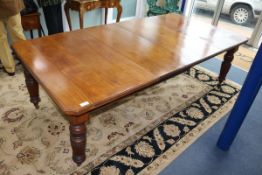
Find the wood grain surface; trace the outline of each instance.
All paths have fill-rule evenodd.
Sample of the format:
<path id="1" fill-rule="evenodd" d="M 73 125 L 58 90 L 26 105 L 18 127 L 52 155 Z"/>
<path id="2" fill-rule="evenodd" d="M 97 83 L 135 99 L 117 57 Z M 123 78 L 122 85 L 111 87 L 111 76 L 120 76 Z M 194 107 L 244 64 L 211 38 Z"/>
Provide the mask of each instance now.
<path id="1" fill-rule="evenodd" d="M 208 24 L 197 21 L 190 21 L 179 15 L 173 14 L 134 20 L 115 24 L 107 25 L 69 32 L 64 33 L 27 41 L 20 41 L 13 44 L 13 48 L 27 69 L 37 81 L 42 86 L 63 112 L 67 115 L 81 115 L 90 111 L 156 83 L 182 72 L 190 67 L 206 60 L 228 50 L 230 50 L 246 42 L 247 39 L 232 32 L 214 27 Z"/>

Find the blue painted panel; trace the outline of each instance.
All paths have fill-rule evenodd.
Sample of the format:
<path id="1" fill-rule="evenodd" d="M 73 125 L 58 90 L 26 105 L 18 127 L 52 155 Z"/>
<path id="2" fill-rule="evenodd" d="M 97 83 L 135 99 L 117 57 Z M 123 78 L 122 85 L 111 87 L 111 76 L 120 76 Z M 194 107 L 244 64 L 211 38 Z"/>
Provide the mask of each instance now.
<path id="1" fill-rule="evenodd" d="M 223 150 L 227 150 L 229 149 L 237 134 L 250 108 L 258 93 L 262 83 L 262 71 L 261 67 L 262 63 L 262 44 L 254 60 L 250 70 L 244 84 L 242 88 L 239 96 L 234 106 L 225 126 L 224 129 L 221 134 L 217 144 L 218 147 Z"/>

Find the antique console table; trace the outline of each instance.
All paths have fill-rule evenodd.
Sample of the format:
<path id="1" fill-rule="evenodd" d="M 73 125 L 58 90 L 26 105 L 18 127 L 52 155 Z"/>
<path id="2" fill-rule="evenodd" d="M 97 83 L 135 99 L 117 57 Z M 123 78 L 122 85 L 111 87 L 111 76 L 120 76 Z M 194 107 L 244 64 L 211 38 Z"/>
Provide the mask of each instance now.
<path id="1" fill-rule="evenodd" d="M 64 7 L 65 12 L 69 26 L 69 27 L 72 32 L 72 27 L 69 10 L 71 9 L 79 12 L 80 29 L 84 29 L 84 13 L 87 11 L 94 10 L 92 9 L 99 8 L 105 8 L 105 24 L 107 24 L 108 8 L 117 8 L 118 13 L 117 16 L 116 22 L 119 22 L 121 17 L 122 11 L 122 7 L 120 3 L 121 0 L 67 0 L 67 1 Z"/>
<path id="2" fill-rule="evenodd" d="M 32 14 L 23 15 L 21 16 L 21 20 L 22 26 L 25 32 L 26 31 L 30 31 L 30 36 L 32 40 L 34 38 L 33 34 L 33 30 L 37 30 L 38 32 L 38 36 L 41 37 L 42 37 L 42 28 L 40 20 L 40 13 L 30 13 Z"/>
<path id="3" fill-rule="evenodd" d="M 142 19 L 136 19 L 131 21 L 97 27 L 54 35 L 47 37 L 26 41 L 19 41 L 13 44 L 13 48 L 23 63 L 27 87 L 30 95 L 30 99 L 37 109 L 40 101 L 38 90 L 39 83 L 45 90 L 64 114 L 67 115 L 70 123 L 70 138 L 73 151 L 73 159 L 79 166 L 85 159 L 86 131 L 86 123 L 89 119 L 89 113 L 103 106 L 114 102 L 121 98 L 128 96 L 138 91 L 177 75 L 187 70 L 191 67 L 224 52 L 227 52 L 222 63 L 219 79 L 221 83 L 225 78 L 229 70 L 236 51 L 239 45 L 247 42 L 247 39 L 232 32 L 198 21 L 189 21 L 180 15 L 172 14 L 160 16 Z"/>

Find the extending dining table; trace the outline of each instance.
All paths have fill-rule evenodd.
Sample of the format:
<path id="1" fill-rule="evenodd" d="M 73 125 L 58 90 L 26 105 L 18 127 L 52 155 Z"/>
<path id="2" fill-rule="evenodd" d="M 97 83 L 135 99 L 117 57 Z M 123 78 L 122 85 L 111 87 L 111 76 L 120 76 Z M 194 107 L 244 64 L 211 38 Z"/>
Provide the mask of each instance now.
<path id="1" fill-rule="evenodd" d="M 226 52 L 218 79 L 221 84 L 224 80 L 229 70 L 235 53 L 240 45 L 248 42 L 246 38 L 226 29 L 218 28 L 206 23 L 196 20 L 191 20 L 176 14 L 168 14 L 166 15 L 132 20 L 115 24 L 99 26 L 54 35 L 26 41 L 19 41 L 13 44 L 15 52 L 22 62 L 24 67 L 25 82 L 30 96 L 30 100 L 38 109 L 40 100 L 39 93 L 39 86 L 40 84 L 64 115 L 68 116 L 69 121 L 70 139 L 73 152 L 73 159 L 79 166 L 85 159 L 86 133 L 86 124 L 89 119 L 89 113 L 104 106 L 115 102 L 121 98 L 125 97 L 172 77 L 184 72 L 193 66 L 212 58 L 219 54 Z"/>

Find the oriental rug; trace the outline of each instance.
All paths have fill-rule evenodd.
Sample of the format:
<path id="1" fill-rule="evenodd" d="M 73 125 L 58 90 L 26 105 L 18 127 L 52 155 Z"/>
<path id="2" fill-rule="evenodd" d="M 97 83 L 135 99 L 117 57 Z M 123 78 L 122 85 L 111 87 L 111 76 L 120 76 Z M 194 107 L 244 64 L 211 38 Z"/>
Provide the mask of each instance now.
<path id="1" fill-rule="evenodd" d="M 239 91 L 240 86 L 228 80 L 218 86 L 217 75 L 199 67 L 195 67 L 182 74 L 119 101 L 102 109 L 92 112 L 90 121 L 87 125 L 86 161 L 79 167 L 74 164 L 71 158 L 72 153 L 69 138 L 68 121 L 59 111 L 43 90 L 40 91 L 41 101 L 39 110 L 34 109 L 33 105 L 30 103 L 21 67 L 19 66 L 15 77 L 9 77 L 0 71 L 0 175 L 7 175 L 62 175 L 67 174 L 80 175 L 84 174 L 91 175 L 112 175 L 157 174 L 170 163 L 199 137 L 213 125 L 229 112 L 233 105 Z"/>

